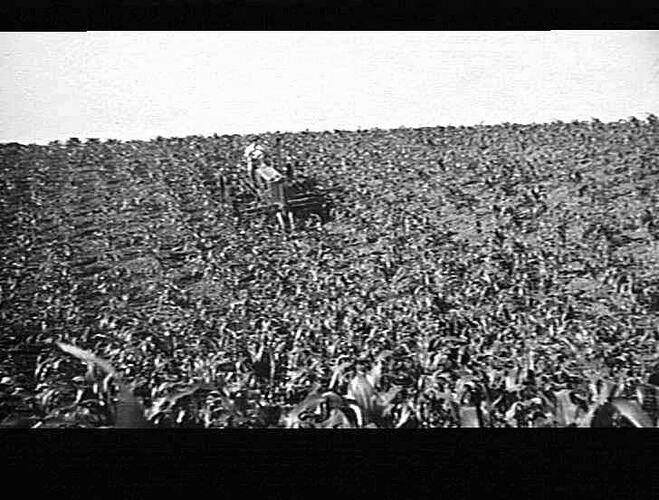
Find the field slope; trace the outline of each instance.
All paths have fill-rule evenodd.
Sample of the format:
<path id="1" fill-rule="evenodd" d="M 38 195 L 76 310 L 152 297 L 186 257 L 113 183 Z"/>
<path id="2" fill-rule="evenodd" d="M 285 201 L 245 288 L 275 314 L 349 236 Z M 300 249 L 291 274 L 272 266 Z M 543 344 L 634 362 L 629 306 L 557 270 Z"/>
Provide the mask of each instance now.
<path id="1" fill-rule="evenodd" d="M 92 370 L 54 346 L 52 340 L 75 344 L 111 361 L 142 399 L 152 424 L 163 426 L 351 426 L 358 425 L 435 427 L 467 425 L 471 408 L 482 426 L 570 425 L 565 414 L 586 411 L 602 383 L 615 385 L 618 397 L 633 398 L 637 387 L 653 388 L 657 376 L 659 320 L 659 124 L 654 117 L 646 121 L 588 122 L 281 134 L 283 150 L 324 187 L 338 188 L 333 220 L 321 227 L 311 224 L 286 238 L 266 221 L 239 222 L 218 202 L 215 174 L 225 165 L 236 162 L 248 138 L 239 136 L 190 137 L 147 141 L 71 141 L 44 146 L 0 145 L 0 371 L 0 419 L 43 425 L 111 426 Z M 647 396 L 639 402 L 652 415 Z"/>

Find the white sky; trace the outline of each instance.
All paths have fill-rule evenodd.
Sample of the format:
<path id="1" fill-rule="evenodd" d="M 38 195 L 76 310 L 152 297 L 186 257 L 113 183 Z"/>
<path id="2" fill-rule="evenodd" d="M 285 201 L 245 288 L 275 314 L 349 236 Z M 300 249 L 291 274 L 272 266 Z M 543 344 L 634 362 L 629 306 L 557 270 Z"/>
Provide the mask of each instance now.
<path id="1" fill-rule="evenodd" d="M 659 31 L 546 32 L 98 32 L 76 33 L 0 33 L 0 142 L 46 142 L 57 139 L 97 137 L 122 139 L 249 132 L 312 130 L 514 122 L 523 123 L 596 117 L 604 121 L 659 112 Z"/>

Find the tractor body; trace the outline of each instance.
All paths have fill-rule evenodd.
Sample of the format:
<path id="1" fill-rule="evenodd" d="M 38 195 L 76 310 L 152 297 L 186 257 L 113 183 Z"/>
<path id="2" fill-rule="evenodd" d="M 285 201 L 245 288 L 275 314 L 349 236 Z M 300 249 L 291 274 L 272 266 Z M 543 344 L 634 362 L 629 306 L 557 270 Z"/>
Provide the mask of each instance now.
<path id="1" fill-rule="evenodd" d="M 280 225 L 294 227 L 295 221 L 315 216 L 322 222 L 328 221 L 331 202 L 327 190 L 320 189 L 308 176 L 295 175 L 290 164 L 285 170 L 285 174 L 279 169 L 263 161 L 258 161 L 255 165 L 249 162 L 247 170 L 240 164 L 223 173 L 221 179 L 224 202 L 233 207 L 234 215 L 242 218 L 262 215 L 273 216 L 278 220 Z"/>

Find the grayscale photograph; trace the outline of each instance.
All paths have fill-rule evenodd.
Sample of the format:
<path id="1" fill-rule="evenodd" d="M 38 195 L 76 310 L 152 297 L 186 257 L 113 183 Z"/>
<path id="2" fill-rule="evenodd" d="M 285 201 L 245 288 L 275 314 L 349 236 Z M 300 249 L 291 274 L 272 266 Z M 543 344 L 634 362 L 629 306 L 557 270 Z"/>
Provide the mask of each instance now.
<path id="1" fill-rule="evenodd" d="M 659 31 L 174 31 L 0 32 L 0 428 L 378 429 L 659 427 Z"/>

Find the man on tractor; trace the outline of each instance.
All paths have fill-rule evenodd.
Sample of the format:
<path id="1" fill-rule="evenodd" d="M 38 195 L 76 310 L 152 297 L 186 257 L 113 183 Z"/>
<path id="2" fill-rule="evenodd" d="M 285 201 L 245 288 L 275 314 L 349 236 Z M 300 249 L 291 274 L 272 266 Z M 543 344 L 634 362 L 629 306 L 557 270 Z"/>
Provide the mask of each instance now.
<path id="1" fill-rule="evenodd" d="M 256 170 L 264 163 L 266 155 L 266 151 L 264 147 L 252 141 L 245 149 L 244 156 L 246 160 L 248 177 L 251 179 L 253 183 L 256 183 Z"/>
<path id="2" fill-rule="evenodd" d="M 252 142 L 245 148 L 244 155 L 246 161 L 248 177 L 256 188 L 264 193 L 267 198 L 276 204 L 277 208 L 276 217 L 283 230 L 287 227 L 286 218 L 292 229 L 294 226 L 292 219 L 292 214 L 288 208 L 286 195 L 285 178 L 273 165 L 273 157 L 265 146 Z"/>

